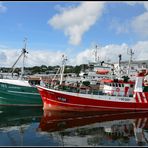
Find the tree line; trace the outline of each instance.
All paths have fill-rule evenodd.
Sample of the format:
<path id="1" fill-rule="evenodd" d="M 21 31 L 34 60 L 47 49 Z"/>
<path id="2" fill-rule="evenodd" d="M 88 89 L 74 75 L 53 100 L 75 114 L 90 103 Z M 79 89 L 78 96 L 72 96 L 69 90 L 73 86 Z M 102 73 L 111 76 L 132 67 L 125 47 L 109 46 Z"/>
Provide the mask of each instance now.
<path id="1" fill-rule="evenodd" d="M 41 66 L 25 67 L 24 68 L 25 73 L 29 75 L 38 74 L 50 74 L 52 71 L 52 73 L 56 73 L 57 71 L 60 67 L 59 65 L 54 66 L 50 66 L 42 65 Z M 88 65 L 86 64 L 80 64 L 82 65 L 70 66 L 72 65 L 67 65 L 66 64 L 64 73 L 74 73 L 78 75 L 80 72 L 80 71 L 88 68 Z M 1 67 L 0 70 L 1 73 L 10 73 L 12 71 L 11 68 L 5 67 Z M 14 73 L 20 73 L 21 71 L 21 67 L 16 67 L 14 71 Z"/>

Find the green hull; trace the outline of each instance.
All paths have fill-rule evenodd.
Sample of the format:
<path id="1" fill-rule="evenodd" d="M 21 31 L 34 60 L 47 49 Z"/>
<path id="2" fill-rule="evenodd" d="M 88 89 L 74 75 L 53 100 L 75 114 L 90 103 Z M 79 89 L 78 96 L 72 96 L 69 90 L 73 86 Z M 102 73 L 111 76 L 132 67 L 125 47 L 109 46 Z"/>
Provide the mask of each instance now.
<path id="1" fill-rule="evenodd" d="M 37 89 L 36 87 L 32 87 L 22 86 L 10 84 L 0 82 L 0 105 L 11 105 L 28 106 L 42 106 L 42 100 L 40 94 L 39 94 Z"/>

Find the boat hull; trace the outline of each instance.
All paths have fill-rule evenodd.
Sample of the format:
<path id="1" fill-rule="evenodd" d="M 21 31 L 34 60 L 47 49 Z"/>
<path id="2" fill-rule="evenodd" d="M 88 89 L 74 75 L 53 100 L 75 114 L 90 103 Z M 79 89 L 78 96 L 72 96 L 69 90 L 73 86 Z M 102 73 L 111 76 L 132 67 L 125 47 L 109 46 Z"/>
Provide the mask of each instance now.
<path id="1" fill-rule="evenodd" d="M 22 86 L 11 84 L 4 83 L 0 83 L 0 105 L 6 105 L 6 106 L 10 105 L 13 106 L 11 105 L 24 106 L 42 106 L 42 100 L 40 94 L 39 95 L 38 91 L 36 87 L 30 87 Z"/>
<path id="2" fill-rule="evenodd" d="M 136 102 L 136 99 L 135 102 L 130 102 L 126 100 L 124 101 L 115 101 L 99 99 L 99 97 L 98 95 L 98 99 L 93 99 L 93 95 L 92 98 L 82 97 L 83 96 L 78 94 L 80 93 L 73 93 L 76 95 L 72 95 L 72 93 L 63 93 L 60 91 L 56 91 L 51 89 L 47 89 L 43 87 L 37 86 L 37 87 L 42 98 L 43 104 L 43 108 L 46 110 L 58 110 L 77 111 L 102 111 L 106 112 L 115 111 L 129 111 L 144 110 L 148 110 L 148 103 L 140 102 Z M 122 97 L 123 99 L 127 99 L 128 98 Z"/>

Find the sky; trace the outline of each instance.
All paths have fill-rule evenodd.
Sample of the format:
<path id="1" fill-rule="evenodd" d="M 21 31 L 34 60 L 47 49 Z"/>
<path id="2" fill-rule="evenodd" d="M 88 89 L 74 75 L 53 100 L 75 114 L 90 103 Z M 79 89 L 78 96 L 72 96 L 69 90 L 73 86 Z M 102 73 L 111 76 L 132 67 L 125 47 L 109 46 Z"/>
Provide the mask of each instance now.
<path id="1" fill-rule="evenodd" d="M 23 39 L 27 38 L 27 49 L 28 53 L 25 59 L 25 66 L 28 67 L 45 65 L 50 66 L 61 65 L 62 55 L 67 56 L 67 65 L 74 65 L 86 64 L 95 59 L 94 52 L 97 44 L 98 59 L 112 62 L 118 62 L 118 55 L 122 53 L 122 61 L 129 60 L 130 55 L 129 54 L 130 49 L 134 51 L 133 60 L 148 60 L 148 1 L 0 1 L 0 67 L 11 67 L 20 55 L 25 43 Z M 21 59 L 17 66 L 23 65 Z"/>

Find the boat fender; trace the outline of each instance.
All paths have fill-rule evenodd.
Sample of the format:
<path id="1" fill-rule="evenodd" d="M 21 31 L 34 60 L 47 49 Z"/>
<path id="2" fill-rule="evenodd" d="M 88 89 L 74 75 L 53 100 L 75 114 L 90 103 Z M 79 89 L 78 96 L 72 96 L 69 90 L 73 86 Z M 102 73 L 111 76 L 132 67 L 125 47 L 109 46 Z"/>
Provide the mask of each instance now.
<path id="1" fill-rule="evenodd" d="M 121 90 L 118 88 L 116 88 L 116 91 L 119 92 Z"/>
<path id="2" fill-rule="evenodd" d="M 111 95 L 114 95 L 114 90 L 111 90 Z"/>

